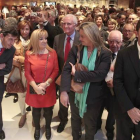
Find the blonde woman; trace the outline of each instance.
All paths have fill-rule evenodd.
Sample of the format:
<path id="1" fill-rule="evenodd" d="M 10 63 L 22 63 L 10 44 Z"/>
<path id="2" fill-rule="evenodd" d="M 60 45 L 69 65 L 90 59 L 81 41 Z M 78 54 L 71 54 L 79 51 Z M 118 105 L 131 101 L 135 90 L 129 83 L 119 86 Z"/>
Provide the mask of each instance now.
<path id="1" fill-rule="evenodd" d="M 36 29 L 32 34 L 30 40 L 29 49 L 30 50 L 26 52 L 25 61 L 25 76 L 27 80 L 27 88 L 26 103 L 32 107 L 33 107 L 32 116 L 33 114 L 33 119 L 35 127 L 35 131 L 34 136 L 35 140 L 39 140 L 40 136 L 40 119 L 41 111 L 42 107 L 44 111 L 44 115 L 46 122 L 46 133 L 45 135 L 47 140 L 51 139 L 51 128 L 50 128 L 53 112 L 53 107 L 56 102 L 56 94 L 55 81 L 54 81 L 58 74 L 59 69 L 58 68 L 58 63 L 57 56 L 56 52 L 47 45 L 47 39 L 48 35 L 46 31 L 41 29 Z M 30 89 L 33 88 L 36 93 L 37 94 L 33 94 Z M 37 85 L 38 81 L 41 84 Z"/>

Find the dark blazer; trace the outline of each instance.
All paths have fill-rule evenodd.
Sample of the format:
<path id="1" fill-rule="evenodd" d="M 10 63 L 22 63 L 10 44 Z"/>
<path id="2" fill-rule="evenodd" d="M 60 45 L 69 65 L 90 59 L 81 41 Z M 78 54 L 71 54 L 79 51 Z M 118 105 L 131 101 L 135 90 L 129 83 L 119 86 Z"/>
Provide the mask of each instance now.
<path id="1" fill-rule="evenodd" d="M 48 22 L 46 26 L 44 26 L 44 28 L 48 33 L 48 40 L 47 38 L 48 42 L 48 45 L 52 48 L 53 48 L 54 40 L 55 36 L 59 34 L 62 34 L 63 32 L 62 28 L 58 26 L 53 26 Z"/>
<path id="2" fill-rule="evenodd" d="M 64 32 L 63 34 L 57 35 L 54 40 L 54 44 L 53 47 L 55 50 L 57 54 L 58 58 L 59 68 L 61 74 L 64 64 L 64 44 L 66 35 Z M 76 31 L 75 30 L 75 35 L 73 45 L 72 47 L 76 45 L 79 45 L 80 44 L 79 37 L 79 33 Z"/>
<path id="3" fill-rule="evenodd" d="M 0 54 L 0 64 L 5 63 L 6 65 L 6 67 L 5 68 L 0 70 L 0 96 L 3 95 L 5 89 L 4 82 L 4 75 L 8 74 L 9 73 L 10 73 L 12 67 L 13 57 L 15 52 L 15 48 L 13 47 L 9 48 L 11 49 L 5 49 L 5 50 L 2 54 L 1 56 Z"/>
<path id="4" fill-rule="evenodd" d="M 119 51 L 117 57 L 114 74 L 114 82 L 115 100 L 115 114 L 116 118 L 119 118 L 123 116 L 121 115 L 126 115 L 127 111 L 133 108 L 134 107 L 140 108 L 140 61 L 138 55 L 138 51 L 136 41 L 135 45 Z"/>
<path id="5" fill-rule="evenodd" d="M 81 83 L 90 82 L 90 85 L 87 98 L 87 104 L 93 104 L 97 101 L 98 101 L 103 97 L 105 96 L 104 92 L 105 82 L 105 78 L 109 70 L 111 61 L 111 51 L 109 51 L 106 47 L 102 47 L 100 52 L 101 53 L 97 54 L 95 65 L 95 67 L 94 71 L 87 71 L 89 72 L 81 71 L 77 71 L 75 72 L 74 81 L 77 82 Z M 76 46 L 72 48 L 69 54 L 68 59 L 64 67 L 62 74 L 61 88 L 61 92 L 64 91 L 70 92 L 71 80 L 71 65 L 68 63 L 71 62 L 72 64 L 76 64 L 77 60 L 77 53 L 78 49 Z M 80 63 L 82 62 L 83 52 L 83 47 L 80 53 Z"/>

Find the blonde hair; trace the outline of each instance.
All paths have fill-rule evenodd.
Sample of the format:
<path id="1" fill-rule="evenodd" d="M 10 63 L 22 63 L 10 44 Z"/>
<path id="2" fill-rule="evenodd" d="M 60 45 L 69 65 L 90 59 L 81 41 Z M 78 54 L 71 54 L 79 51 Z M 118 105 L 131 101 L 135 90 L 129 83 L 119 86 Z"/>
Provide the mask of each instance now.
<path id="1" fill-rule="evenodd" d="M 34 33 L 31 34 L 29 46 L 28 50 L 32 51 L 31 52 L 31 53 L 38 54 L 40 50 L 39 45 L 39 40 L 40 38 L 45 36 L 47 39 L 48 35 L 48 34 L 46 30 L 42 29 L 38 29 L 32 32 Z M 46 44 L 46 48 L 48 51 L 52 51 L 54 49 L 52 49 L 47 45 Z"/>
<path id="2" fill-rule="evenodd" d="M 85 22 L 81 24 L 79 28 L 80 29 L 82 29 L 86 35 L 93 44 L 93 46 L 97 47 L 100 51 L 101 47 L 104 47 L 104 44 L 102 39 L 98 28 L 96 24 L 92 22 Z"/>
<path id="3" fill-rule="evenodd" d="M 114 19 L 109 19 L 107 23 L 108 26 L 109 22 L 110 22 L 115 25 L 115 29 L 116 29 L 118 24 L 116 20 Z"/>

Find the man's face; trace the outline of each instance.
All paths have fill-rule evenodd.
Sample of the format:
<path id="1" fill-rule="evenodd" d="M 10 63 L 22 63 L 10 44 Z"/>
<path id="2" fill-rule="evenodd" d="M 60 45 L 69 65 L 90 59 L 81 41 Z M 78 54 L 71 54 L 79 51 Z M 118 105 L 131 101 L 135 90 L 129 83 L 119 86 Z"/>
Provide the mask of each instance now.
<path id="1" fill-rule="evenodd" d="M 128 19 L 128 23 L 131 23 L 138 17 L 134 14 L 133 14 L 129 16 Z"/>
<path id="2" fill-rule="evenodd" d="M 140 7 L 136 7 L 136 13 L 140 11 Z"/>
<path id="3" fill-rule="evenodd" d="M 125 24 L 126 16 L 124 15 L 122 15 L 120 19 L 120 24 L 123 25 Z"/>
<path id="4" fill-rule="evenodd" d="M 121 35 L 121 34 L 117 32 L 114 32 L 110 34 L 108 41 L 109 47 L 112 52 L 115 53 L 119 51 L 122 44 Z"/>
<path id="5" fill-rule="evenodd" d="M 65 17 L 63 20 L 63 26 L 64 34 L 65 32 L 68 36 L 72 35 L 75 30 L 76 24 L 74 22 L 72 17 L 71 16 L 69 17 Z"/>
<path id="6" fill-rule="evenodd" d="M 127 26 L 126 24 L 123 30 L 123 37 L 125 40 L 129 40 L 132 36 L 134 34 L 134 30 L 132 25 L 128 24 Z"/>
<path id="7" fill-rule="evenodd" d="M 13 36 L 10 34 L 9 34 L 5 36 L 4 37 L 2 33 L 1 35 L 1 42 L 3 47 L 7 49 L 10 49 L 13 45 L 17 39 L 17 37 Z"/>

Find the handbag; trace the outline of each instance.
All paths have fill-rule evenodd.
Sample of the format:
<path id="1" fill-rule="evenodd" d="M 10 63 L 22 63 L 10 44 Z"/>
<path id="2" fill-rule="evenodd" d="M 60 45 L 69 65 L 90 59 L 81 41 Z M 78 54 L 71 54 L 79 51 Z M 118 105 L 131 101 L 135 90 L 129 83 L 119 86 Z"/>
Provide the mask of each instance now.
<path id="1" fill-rule="evenodd" d="M 71 90 L 74 92 L 79 93 L 83 93 L 83 88 L 85 84 L 86 83 L 79 83 L 74 81 L 74 77 L 72 75 L 71 84 Z M 77 71 L 88 71 L 87 67 L 86 67 L 83 65 L 79 63 L 80 59 L 80 50 L 78 47 L 77 57 L 77 61 L 75 65 L 76 72 Z M 61 74 L 57 79 L 55 83 L 60 86 L 61 84 Z"/>
<path id="2" fill-rule="evenodd" d="M 46 72 L 48 61 L 49 55 L 48 53 L 47 58 L 45 68 L 44 77 L 43 78 L 43 82 L 45 82 Z M 29 90 L 30 90 L 30 94 L 37 94 L 33 87 L 30 85 Z M 37 85 L 41 83 L 38 83 L 40 82 L 36 83 Z"/>
<path id="3" fill-rule="evenodd" d="M 16 67 L 14 65 L 13 68 L 10 74 L 6 83 L 6 91 L 9 93 L 24 93 L 26 91 L 24 87 L 22 82 L 22 78 L 21 69 L 19 68 L 18 67 L 20 75 L 20 79 L 14 82 L 13 83 L 10 79 Z"/>

